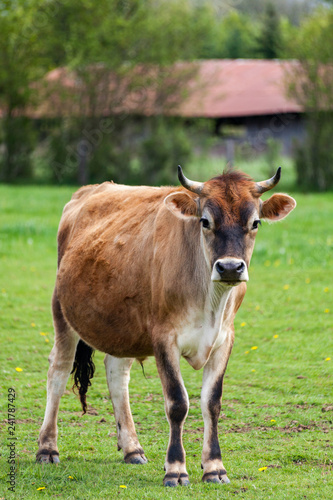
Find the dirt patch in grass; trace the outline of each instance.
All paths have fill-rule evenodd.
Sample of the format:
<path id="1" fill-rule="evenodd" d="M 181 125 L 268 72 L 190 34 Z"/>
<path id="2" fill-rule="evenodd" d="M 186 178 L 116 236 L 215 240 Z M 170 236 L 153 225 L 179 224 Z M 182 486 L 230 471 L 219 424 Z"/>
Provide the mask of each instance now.
<path id="1" fill-rule="evenodd" d="M 331 428 L 328 422 L 320 422 L 312 421 L 307 425 L 300 424 L 298 421 L 292 421 L 287 426 L 281 427 L 273 425 L 269 426 L 261 425 L 263 426 L 256 426 L 246 423 L 235 424 L 231 428 L 222 430 L 224 434 L 239 433 L 247 433 L 260 431 L 261 432 L 274 431 L 278 431 L 284 433 L 299 433 L 304 431 L 319 430 L 324 433 L 328 433 Z M 196 427 L 198 428 L 186 429 L 185 428 L 184 433 L 193 434 L 200 434 L 204 432 L 204 427 Z"/>
<path id="2" fill-rule="evenodd" d="M 36 420 L 32 418 L 29 418 L 25 419 L 15 419 L 15 423 L 17 424 L 32 423 L 36 423 Z M 8 424 L 8 420 L 6 418 L 4 421 L 4 424 L 0 424 L 0 426 L 6 426 L 4 425 Z"/>
<path id="3" fill-rule="evenodd" d="M 252 426 L 248 424 L 240 425 L 235 425 L 230 429 L 225 430 L 225 433 L 247 433 L 255 431 L 267 432 L 268 431 L 277 431 L 285 433 L 296 433 L 302 432 L 308 430 L 320 430 L 325 433 L 329 433 L 329 426 L 323 423 L 319 422 L 311 422 L 307 425 L 303 425 L 296 421 L 292 421 L 291 423 L 283 427 L 275 426 Z"/>
<path id="4" fill-rule="evenodd" d="M 333 405 L 330 405 L 322 408 L 322 412 L 324 412 L 333 411 Z"/>

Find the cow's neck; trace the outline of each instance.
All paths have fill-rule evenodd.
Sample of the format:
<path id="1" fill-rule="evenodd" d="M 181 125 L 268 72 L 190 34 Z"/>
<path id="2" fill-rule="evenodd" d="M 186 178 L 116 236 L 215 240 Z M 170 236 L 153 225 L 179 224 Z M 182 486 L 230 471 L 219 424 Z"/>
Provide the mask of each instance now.
<path id="1" fill-rule="evenodd" d="M 205 307 L 213 314 L 217 316 L 221 316 L 224 310 L 226 302 L 229 296 L 231 291 L 231 287 L 227 287 L 221 282 L 215 282 L 211 281 Z"/>

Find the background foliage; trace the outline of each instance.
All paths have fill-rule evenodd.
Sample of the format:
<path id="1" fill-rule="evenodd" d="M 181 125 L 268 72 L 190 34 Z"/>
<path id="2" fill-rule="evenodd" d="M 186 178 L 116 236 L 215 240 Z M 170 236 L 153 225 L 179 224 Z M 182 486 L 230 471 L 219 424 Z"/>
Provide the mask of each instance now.
<path id="1" fill-rule="evenodd" d="M 100 117 L 96 111 L 98 102 L 105 98 L 106 76 L 110 71 L 121 76 L 140 64 L 157 64 L 162 68 L 180 60 L 184 61 L 207 58 L 298 58 L 302 64 L 302 93 L 299 88 L 300 74 L 295 72 L 290 81 L 291 89 L 308 111 L 308 142 L 299 146 L 296 157 L 297 182 L 306 189 L 329 189 L 332 185 L 332 117 L 327 102 L 323 110 L 321 94 L 332 95 L 332 76 L 324 79 L 320 69 L 321 64 L 331 65 L 333 56 L 332 23 L 332 9 L 330 2 L 310 1 L 216 1 L 103 0 L 97 3 L 90 0 L 2 0 L 0 4 L 0 107 L 3 113 L 0 122 L 0 180 L 8 182 L 44 182 L 83 183 L 108 178 L 111 174 L 117 182 L 123 173 L 127 182 L 171 182 L 176 151 L 183 159 L 201 142 L 201 150 L 209 136 L 200 137 L 192 132 L 194 127 L 201 129 L 199 124 L 180 123 L 160 117 L 152 127 L 145 127 L 136 117 L 119 116 L 113 119 L 112 133 L 104 134 L 101 141 L 88 141 L 89 154 L 82 154 L 86 132 L 99 129 Z M 79 108 L 89 103 L 89 116 L 77 115 L 55 120 L 33 120 L 22 117 L 34 111 L 41 89 L 37 84 L 48 71 L 59 67 L 66 67 L 75 71 L 78 78 L 88 89 L 88 95 L 76 94 L 74 103 Z M 152 175 L 150 164 L 161 170 L 160 175 Z M 107 98 L 117 103 L 120 97 L 116 92 Z M 129 131 L 135 130 L 134 139 L 130 139 Z M 161 130 L 166 141 L 161 141 Z"/>
<path id="2" fill-rule="evenodd" d="M 332 145 L 333 125 L 333 34 L 332 26 L 333 20 L 333 11 L 321 8 L 309 18 L 305 20 L 297 37 L 293 42 L 292 49 L 296 58 L 300 61 L 300 65 L 295 74 L 290 76 L 291 83 L 290 91 L 307 111 L 307 142 L 298 145 L 296 157 L 296 168 L 299 185 L 308 188 L 314 187 L 322 191 L 333 187 L 333 149 Z"/>

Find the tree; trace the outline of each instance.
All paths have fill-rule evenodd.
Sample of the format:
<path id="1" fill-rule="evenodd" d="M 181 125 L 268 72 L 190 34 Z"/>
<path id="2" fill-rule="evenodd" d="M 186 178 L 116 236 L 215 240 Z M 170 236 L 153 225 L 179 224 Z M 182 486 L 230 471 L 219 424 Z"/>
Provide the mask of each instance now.
<path id="1" fill-rule="evenodd" d="M 30 167 L 30 156 L 34 143 L 34 131 L 29 120 L 24 117 L 24 111 L 33 97 L 32 81 L 41 76 L 43 72 L 44 61 L 40 57 L 39 49 L 38 24 L 34 14 L 41 3 L 37 0 L 4 0 L 0 4 L 0 106 L 3 116 L 1 123 L 2 127 L 2 141 L 4 145 L 2 158 L 0 160 L 0 179 L 10 181 L 19 176 L 28 176 Z"/>
<path id="2" fill-rule="evenodd" d="M 253 57 L 254 53 L 253 49 L 254 47 L 254 41 L 256 33 L 256 25 L 250 22 L 249 18 L 237 12 L 231 12 L 226 16 L 224 17 L 221 23 L 221 28 L 222 37 L 221 44 L 222 52 L 220 56 L 233 59 L 236 58 L 246 58 Z"/>
<path id="3" fill-rule="evenodd" d="M 302 106 L 306 110 L 307 124 L 307 139 L 305 143 L 299 146 L 296 151 L 296 167 L 299 185 L 311 189 L 322 190 L 333 189 L 333 50 L 333 8 L 320 8 L 302 24 L 293 48 L 294 56 L 299 60 L 299 64 L 295 64 L 293 72 L 288 75 L 290 93 Z"/>
<path id="4" fill-rule="evenodd" d="M 273 2 L 279 15 L 287 19 L 294 25 L 298 25 L 304 17 L 310 15 L 316 6 L 321 3 L 321 0 L 280 0 L 277 2 Z M 238 11 L 249 16 L 252 21 L 257 19 L 267 7 L 268 0 L 249 0 L 243 1 L 239 0 L 235 6 Z"/>
<path id="5" fill-rule="evenodd" d="M 278 58 L 281 51 L 282 45 L 281 33 L 280 28 L 280 21 L 279 16 L 275 7 L 272 3 L 267 3 L 265 10 L 260 34 L 257 39 L 257 49 L 258 53 L 262 58 L 267 59 L 273 59 Z"/>
<path id="6" fill-rule="evenodd" d="M 129 90 L 143 101 L 149 98 L 147 89 L 154 89 L 155 103 L 161 113 L 172 106 L 176 106 L 175 96 L 181 97 L 178 90 L 183 80 L 194 76 L 187 71 L 175 71 L 172 65 L 177 60 L 190 60 L 195 58 L 197 48 L 209 26 L 209 11 L 202 7 L 193 8 L 189 2 L 143 0 L 129 0 L 125 2 L 114 0 L 101 0 L 97 3 L 90 0 L 63 0 L 50 18 L 53 36 L 49 38 L 47 54 L 50 59 L 55 54 L 54 63 L 66 67 L 76 81 L 75 92 L 66 96 L 62 104 L 71 119 L 60 122 L 60 128 L 52 131 L 56 136 L 53 142 L 55 148 L 53 165 L 56 176 L 78 176 L 79 183 L 86 183 L 99 168 L 102 162 L 100 151 L 106 141 L 115 154 L 108 154 L 108 161 L 117 162 L 118 157 L 122 163 L 117 171 L 123 173 L 129 162 L 119 150 L 118 144 L 122 142 L 120 135 L 125 131 L 121 124 L 126 120 Z M 121 109 L 122 117 L 112 118 L 112 132 L 101 131 L 102 115 L 107 110 Z M 72 143 L 62 147 L 61 138 L 67 139 L 70 135 Z M 120 176 L 116 170 L 115 181 Z M 48 8 L 55 2 L 49 1 Z M 92 140 L 93 136 L 101 139 Z"/>
<path id="7" fill-rule="evenodd" d="M 197 59 L 224 58 L 246 58 L 257 57 L 254 50 L 255 46 L 254 40 L 258 33 L 257 24 L 251 21 L 249 17 L 240 13 L 236 10 L 231 10 L 220 18 L 210 17 L 209 24 L 209 28 L 203 35 L 201 45 L 196 47 Z"/>
<path id="8" fill-rule="evenodd" d="M 63 66 L 74 78 L 73 90 L 62 95 L 61 84 L 57 96 L 59 106 L 62 96 L 66 118 L 54 108 L 50 114 L 52 118 L 44 131 L 55 152 L 54 175 L 58 177 L 63 169 L 74 181 L 79 173 L 80 182 L 87 182 L 90 172 L 96 171 L 97 149 L 107 142 L 110 150 L 118 151 L 118 134 L 123 132 L 124 115 L 113 120 L 113 124 L 106 129 L 102 121 L 101 111 L 105 105 L 111 107 L 124 106 L 126 76 L 131 77 L 130 86 L 136 90 L 136 98 L 146 98 L 145 91 L 155 74 L 153 85 L 159 107 L 172 106 L 178 104 L 171 97 L 177 85 L 175 74 L 171 73 L 172 64 L 179 60 L 190 60 L 196 57 L 213 21 L 212 10 L 207 6 L 193 6 L 190 0 L 179 2 L 175 0 L 99 0 L 2 0 L 0 6 L 0 108 L 4 117 L 1 121 L 2 149 L 0 179 L 7 181 L 29 175 L 31 152 L 34 146 L 34 137 L 37 133 L 36 124 L 24 117 L 35 113 L 38 107 L 37 97 L 43 97 L 47 101 L 46 89 L 42 90 L 43 77 L 48 71 Z M 148 68 L 147 74 L 137 75 L 133 69 L 141 67 Z M 67 165 L 69 157 L 77 163 L 74 170 L 74 161 Z M 187 78 L 192 75 L 180 75 L 176 78 Z M 55 103 L 50 94 L 50 104 Z M 170 84 L 167 92 L 165 82 Z"/>

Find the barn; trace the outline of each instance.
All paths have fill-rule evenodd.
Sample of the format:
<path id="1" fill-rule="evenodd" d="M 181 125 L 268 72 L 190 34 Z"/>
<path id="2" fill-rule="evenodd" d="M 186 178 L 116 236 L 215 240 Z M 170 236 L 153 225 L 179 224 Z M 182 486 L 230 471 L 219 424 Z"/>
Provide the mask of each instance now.
<path id="1" fill-rule="evenodd" d="M 78 115 L 108 117 L 117 115 L 128 116 L 144 121 L 159 115 L 179 117 L 186 123 L 192 123 L 199 119 L 205 119 L 212 122 L 212 133 L 221 138 L 215 149 L 215 153 L 224 155 L 232 161 L 236 145 L 245 145 L 258 155 L 266 149 L 269 139 L 274 139 L 282 145 L 282 152 L 287 155 L 291 155 L 295 141 L 301 142 L 305 137 L 305 122 L 304 111 L 299 103 L 289 94 L 288 89 L 294 73 L 298 65 L 298 61 L 284 60 L 240 59 L 230 60 L 224 59 L 189 62 L 179 62 L 170 67 L 162 68 L 141 65 L 116 75 L 103 66 L 91 68 L 85 73 L 86 78 L 62 68 L 55 69 L 46 75 L 40 105 L 33 113 L 35 117 Z"/>

